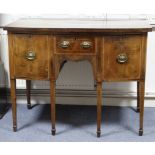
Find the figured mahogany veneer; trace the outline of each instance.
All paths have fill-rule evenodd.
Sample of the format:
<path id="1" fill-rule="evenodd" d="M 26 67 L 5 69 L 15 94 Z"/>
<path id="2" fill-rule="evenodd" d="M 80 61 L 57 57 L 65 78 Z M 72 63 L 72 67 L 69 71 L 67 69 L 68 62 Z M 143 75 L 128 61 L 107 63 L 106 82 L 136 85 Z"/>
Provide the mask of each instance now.
<path id="1" fill-rule="evenodd" d="M 11 91 L 13 118 L 13 128 L 15 132 L 17 130 L 16 111 L 16 80 L 17 78 L 26 80 L 28 108 L 31 109 L 30 96 L 30 80 L 50 80 L 51 96 L 51 112 L 52 134 L 55 135 L 55 83 L 61 69 L 65 61 L 69 60 L 74 61 L 88 60 L 91 63 L 94 75 L 97 85 L 97 136 L 99 137 L 101 133 L 101 127 L 102 83 L 104 81 L 137 81 L 137 111 L 140 111 L 140 124 L 139 135 L 143 135 L 143 120 L 144 104 L 145 82 L 146 49 L 147 39 L 147 32 L 152 30 L 152 27 L 145 21 L 113 21 L 91 20 L 65 20 L 55 19 L 51 20 L 47 19 L 22 19 L 3 28 L 8 31 L 9 40 L 10 70 Z"/>
<path id="2" fill-rule="evenodd" d="M 12 66 L 11 67 L 16 78 L 33 79 L 50 79 L 50 72 L 51 68 L 50 66 L 51 50 L 49 46 L 50 42 L 49 37 L 48 35 L 31 35 L 15 34 L 11 34 L 13 35 L 9 35 L 11 50 L 12 57 L 10 61 L 13 61 L 11 62 Z M 29 60 L 27 57 L 28 52 L 31 52 L 32 50 L 35 54 L 35 56 L 34 60 Z"/>
<path id="3" fill-rule="evenodd" d="M 95 39 L 94 37 L 84 36 L 82 37 L 78 35 L 70 36 L 62 35 L 64 36 L 56 36 L 55 39 L 55 43 L 56 47 L 55 52 L 58 53 L 79 53 L 81 54 L 86 53 L 90 54 L 88 53 L 94 53 L 95 51 Z M 68 42 L 68 47 L 61 47 L 63 43 L 64 42 Z M 87 48 L 86 43 L 90 44 L 90 47 L 88 47 Z"/>
<path id="4" fill-rule="evenodd" d="M 102 75 L 103 80 L 108 81 L 120 81 L 133 80 L 137 80 L 141 78 L 142 74 L 142 67 L 144 62 L 143 58 L 145 57 L 145 49 L 143 46 L 144 43 L 145 45 L 145 35 L 128 35 L 126 36 L 112 36 L 104 37 L 103 41 L 104 43 L 103 50 Z M 128 57 L 127 58 L 126 62 L 122 63 L 117 62 L 117 58 L 120 54 L 124 54 Z"/>

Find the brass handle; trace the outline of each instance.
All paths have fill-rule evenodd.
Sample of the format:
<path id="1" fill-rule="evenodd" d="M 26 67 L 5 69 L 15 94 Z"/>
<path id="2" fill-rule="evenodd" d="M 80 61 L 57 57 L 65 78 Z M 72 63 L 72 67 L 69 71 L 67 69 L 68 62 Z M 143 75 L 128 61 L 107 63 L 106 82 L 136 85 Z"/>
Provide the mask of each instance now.
<path id="1" fill-rule="evenodd" d="M 81 43 L 81 47 L 85 49 L 90 48 L 92 45 L 93 44 L 89 41 L 84 41 Z"/>
<path id="2" fill-rule="evenodd" d="M 26 59 L 32 61 L 36 59 L 36 53 L 33 51 L 28 51 L 27 53 L 26 51 L 25 57 Z"/>
<path id="3" fill-rule="evenodd" d="M 128 59 L 127 55 L 123 53 L 124 54 L 119 54 L 116 59 L 117 62 L 121 64 L 125 63 L 129 60 Z"/>
<path id="4" fill-rule="evenodd" d="M 68 48 L 70 46 L 70 42 L 65 40 L 61 42 L 59 46 L 62 48 Z"/>

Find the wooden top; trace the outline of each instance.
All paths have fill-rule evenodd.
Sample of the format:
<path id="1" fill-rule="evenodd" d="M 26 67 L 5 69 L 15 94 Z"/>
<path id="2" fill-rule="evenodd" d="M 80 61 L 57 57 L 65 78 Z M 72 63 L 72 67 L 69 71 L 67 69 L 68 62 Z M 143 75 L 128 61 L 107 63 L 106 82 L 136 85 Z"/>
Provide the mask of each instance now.
<path id="1" fill-rule="evenodd" d="M 152 31 L 152 26 L 145 20 L 131 20 L 117 21 L 119 20 L 111 21 L 96 20 L 90 19 L 22 19 L 10 24 L 3 27 L 5 31 L 6 30 L 7 30 L 11 32 L 21 32 L 25 33 L 30 32 L 49 32 L 49 31 L 54 33 L 61 32 L 104 32 L 102 33 L 109 32 L 145 32 Z"/>

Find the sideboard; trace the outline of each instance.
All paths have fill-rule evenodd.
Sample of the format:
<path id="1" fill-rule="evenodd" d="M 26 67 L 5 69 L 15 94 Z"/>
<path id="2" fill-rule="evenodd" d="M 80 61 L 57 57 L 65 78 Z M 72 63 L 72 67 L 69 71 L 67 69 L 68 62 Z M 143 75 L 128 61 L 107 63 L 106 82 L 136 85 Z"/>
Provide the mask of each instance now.
<path id="1" fill-rule="evenodd" d="M 139 133 L 140 137 L 143 133 L 143 121 L 144 105 L 145 83 L 146 57 L 147 33 L 153 29 L 145 20 L 134 21 L 130 20 L 122 21 L 109 21 L 86 19 L 21 19 L 2 28 L 8 31 L 9 56 L 10 68 L 11 97 L 12 101 L 13 125 L 13 130 L 17 131 L 16 99 L 16 79 L 22 79 L 26 80 L 27 94 L 27 104 L 28 108 L 31 108 L 30 95 L 30 90 L 31 80 L 50 80 L 51 112 L 52 135 L 55 135 L 56 131 L 55 124 L 55 113 L 56 109 L 55 102 L 55 83 L 60 71 L 67 60 L 76 61 L 88 60 L 92 66 L 94 78 L 97 84 L 97 137 L 100 137 L 101 133 L 101 123 L 102 101 L 102 82 L 107 81 L 107 82 L 116 81 L 137 81 L 137 110 L 139 113 L 140 118 Z"/>

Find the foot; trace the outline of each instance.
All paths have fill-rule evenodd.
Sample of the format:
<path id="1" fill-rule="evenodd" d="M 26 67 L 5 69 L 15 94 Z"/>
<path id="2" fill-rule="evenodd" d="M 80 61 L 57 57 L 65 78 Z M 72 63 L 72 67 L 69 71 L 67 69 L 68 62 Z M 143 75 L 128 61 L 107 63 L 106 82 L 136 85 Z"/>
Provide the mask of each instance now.
<path id="1" fill-rule="evenodd" d="M 52 132 L 51 130 L 53 137 L 55 135 L 56 131 L 56 129 L 52 129 Z"/>
<path id="2" fill-rule="evenodd" d="M 143 130 L 141 129 L 139 129 L 139 136 L 142 136 L 143 134 Z"/>
<path id="3" fill-rule="evenodd" d="M 17 130 L 17 126 L 13 126 L 13 131 L 16 132 Z"/>
<path id="4" fill-rule="evenodd" d="M 97 137 L 99 138 L 101 134 L 101 131 L 97 131 Z"/>
<path id="5" fill-rule="evenodd" d="M 30 109 L 32 109 L 32 106 L 29 104 L 27 104 L 27 108 Z"/>

